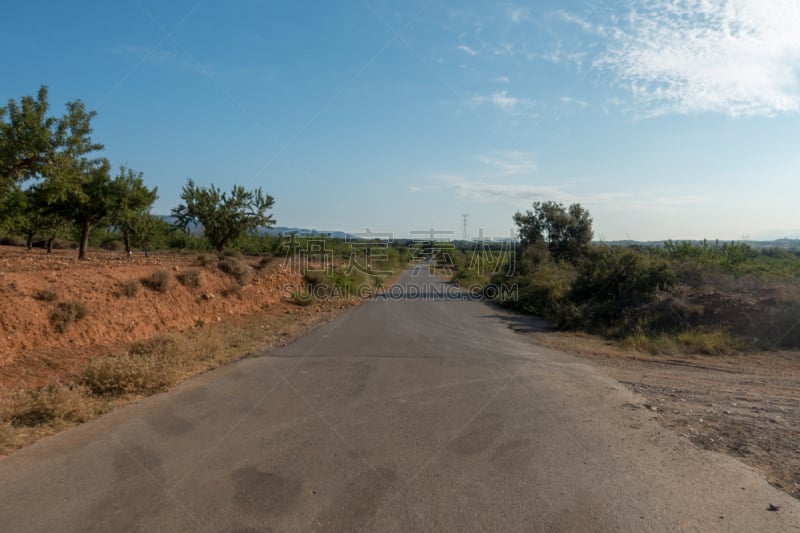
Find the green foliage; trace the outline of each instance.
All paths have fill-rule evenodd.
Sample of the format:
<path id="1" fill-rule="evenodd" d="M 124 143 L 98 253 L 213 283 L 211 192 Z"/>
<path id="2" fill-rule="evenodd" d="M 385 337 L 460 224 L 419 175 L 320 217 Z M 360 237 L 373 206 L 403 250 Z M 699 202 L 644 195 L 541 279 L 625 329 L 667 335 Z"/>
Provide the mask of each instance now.
<path id="1" fill-rule="evenodd" d="M 71 166 L 91 152 L 102 149 L 102 145 L 94 143 L 89 139 L 92 132 L 91 121 L 95 117 L 95 112 L 87 112 L 83 103 L 78 99 L 67 104 L 67 113 L 61 118 L 47 116 L 49 105 L 47 100 L 48 88 L 42 85 L 36 97 L 28 96 L 22 97 L 19 104 L 12 98 L 5 107 L 0 108 L 0 188 L 32 178 L 48 177 L 61 174 L 65 168 Z"/>
<path id="2" fill-rule="evenodd" d="M 558 261 L 563 260 L 574 262 L 579 260 L 587 251 L 593 237 L 592 224 L 592 219 L 587 211 L 578 204 L 573 204 L 566 208 L 561 203 L 549 202 L 534 202 L 532 211 L 528 209 L 525 213 L 517 212 L 513 218 L 518 227 L 523 247 L 539 242 L 544 242 L 553 258 Z"/>
<path id="3" fill-rule="evenodd" d="M 364 274 L 354 269 L 348 271 L 342 268 L 319 270 L 309 270 L 304 273 L 304 280 L 307 284 L 311 292 L 318 297 L 335 298 L 350 298 L 364 296 L 373 286 Z"/>
<path id="4" fill-rule="evenodd" d="M 58 304 L 50 316 L 50 320 L 53 325 L 55 330 L 59 333 L 64 333 L 72 323 L 76 322 L 84 318 L 87 314 L 87 309 L 80 301 L 70 300 Z"/>
<path id="5" fill-rule="evenodd" d="M 272 216 L 266 213 L 273 206 L 274 200 L 272 196 L 264 194 L 261 188 L 249 192 L 241 186 L 235 185 L 229 195 L 213 185 L 209 187 L 198 187 L 190 178 L 183 189 L 181 197 L 184 203 L 171 211 L 176 219 L 176 226 L 187 231 L 193 224 L 202 226 L 205 237 L 214 248 L 221 252 L 227 244 L 243 235 L 260 227 L 271 227 L 275 222 Z"/>
<path id="6" fill-rule="evenodd" d="M 145 277 L 140 280 L 142 285 L 151 290 L 162 293 L 166 292 L 172 287 L 172 278 L 169 272 L 165 270 L 159 270 Z"/>
<path id="7" fill-rule="evenodd" d="M 309 291 L 296 291 L 291 294 L 291 301 L 296 304 L 303 307 L 313 305 L 316 301 L 314 294 Z"/>
<path id="8" fill-rule="evenodd" d="M 155 226 L 152 215 L 148 212 L 157 198 L 157 188 L 150 189 L 145 186 L 143 180 L 143 174 L 132 169 L 122 166 L 118 174 L 114 179 L 112 185 L 112 206 L 109 222 L 122 233 L 126 254 L 131 251 L 132 239 L 144 244 L 149 248 L 154 232 Z"/>

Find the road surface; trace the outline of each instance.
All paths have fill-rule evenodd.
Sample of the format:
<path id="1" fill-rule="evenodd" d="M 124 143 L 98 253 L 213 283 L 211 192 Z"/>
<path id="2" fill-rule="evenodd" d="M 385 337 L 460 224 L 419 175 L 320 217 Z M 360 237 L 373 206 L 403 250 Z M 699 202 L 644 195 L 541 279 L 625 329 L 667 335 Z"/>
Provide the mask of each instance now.
<path id="1" fill-rule="evenodd" d="M 702 450 L 657 424 L 657 414 L 642 407 L 640 398 L 575 358 L 539 347 L 509 328 L 523 320 L 480 303 L 441 293 L 445 283 L 422 270 L 404 273 L 394 298 L 370 301 L 286 346 L 196 378 L 169 393 L 151 397 L 95 421 L 45 439 L 0 461 L 0 531 L 515 531 L 800 531 L 800 502 L 770 487 L 757 473 L 732 458 Z"/>

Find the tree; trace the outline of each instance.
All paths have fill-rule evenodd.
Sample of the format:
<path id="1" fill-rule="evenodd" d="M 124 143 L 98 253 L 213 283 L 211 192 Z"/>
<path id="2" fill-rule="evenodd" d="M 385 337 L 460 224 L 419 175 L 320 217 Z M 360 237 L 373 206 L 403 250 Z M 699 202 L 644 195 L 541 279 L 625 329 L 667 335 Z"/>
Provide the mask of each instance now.
<path id="1" fill-rule="evenodd" d="M 32 178 L 48 177 L 59 174 L 60 170 L 93 151 L 102 149 L 103 145 L 92 142 L 90 136 L 92 132 L 91 121 L 97 113 L 93 111 L 86 111 L 84 104 L 78 99 L 67 104 L 67 113 L 60 119 L 47 116 L 49 105 L 47 100 L 48 90 L 46 86 L 41 86 L 36 98 L 29 96 L 22 97 L 19 104 L 11 98 L 7 106 L 0 108 L 0 188 Z"/>
<path id="2" fill-rule="evenodd" d="M 46 237 L 47 250 L 49 254 L 52 250 L 52 242 L 68 223 L 61 215 L 53 205 L 49 204 L 46 200 L 47 191 L 42 184 L 38 184 L 23 190 L 18 184 L 6 188 L 0 195 L 0 212 L 6 213 L 4 224 L 12 233 L 25 235 L 27 249 L 31 250 L 34 236 L 38 234 Z"/>
<path id="3" fill-rule="evenodd" d="M 533 203 L 533 211 L 529 210 L 524 213 L 517 212 L 513 218 L 518 227 L 523 247 L 544 243 L 555 260 L 564 260 L 575 262 L 585 255 L 593 237 L 592 222 L 589 212 L 577 204 L 572 204 L 566 209 L 562 204 L 550 201 Z"/>
<path id="4" fill-rule="evenodd" d="M 165 248 L 167 236 L 174 228 L 162 218 L 148 213 L 144 213 L 133 221 L 132 230 L 133 244 L 144 251 L 146 257 L 151 249 Z"/>
<path id="5" fill-rule="evenodd" d="M 276 221 L 266 212 L 274 205 L 274 198 L 263 193 L 261 188 L 248 192 L 242 186 L 234 185 L 229 195 L 212 185 L 208 188 L 196 186 L 192 179 L 188 179 L 181 196 L 184 203 L 172 210 L 176 227 L 187 231 L 193 225 L 201 225 L 206 238 L 213 247 L 221 252 L 228 243 L 247 232 L 253 231 L 260 227 L 271 227 Z"/>
<path id="6" fill-rule="evenodd" d="M 137 230 L 137 224 L 144 216 L 149 214 L 150 209 L 157 198 L 157 188 L 149 189 L 144 185 L 142 173 L 122 165 L 118 176 L 113 181 L 113 204 L 109 222 L 122 233 L 126 252 L 131 253 L 131 242 L 132 234 Z"/>
<path id="7" fill-rule="evenodd" d="M 93 160 L 81 160 L 63 172 L 61 179 L 48 179 L 42 185 L 46 192 L 46 196 L 53 209 L 66 219 L 74 223 L 79 233 L 79 245 L 78 260 L 85 260 L 91 230 L 108 219 L 118 201 L 115 197 L 116 189 L 110 175 L 110 164 L 106 158 Z"/>

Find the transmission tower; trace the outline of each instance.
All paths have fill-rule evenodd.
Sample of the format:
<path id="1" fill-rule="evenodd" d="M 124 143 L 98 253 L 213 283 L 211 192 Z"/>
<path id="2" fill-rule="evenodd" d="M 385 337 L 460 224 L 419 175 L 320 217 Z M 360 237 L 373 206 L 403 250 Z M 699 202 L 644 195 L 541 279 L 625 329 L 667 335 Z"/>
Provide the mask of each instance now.
<path id="1" fill-rule="evenodd" d="M 463 222 L 463 240 L 466 241 L 468 240 L 468 231 L 467 233 L 468 225 L 468 220 L 469 214 L 462 214 Z"/>

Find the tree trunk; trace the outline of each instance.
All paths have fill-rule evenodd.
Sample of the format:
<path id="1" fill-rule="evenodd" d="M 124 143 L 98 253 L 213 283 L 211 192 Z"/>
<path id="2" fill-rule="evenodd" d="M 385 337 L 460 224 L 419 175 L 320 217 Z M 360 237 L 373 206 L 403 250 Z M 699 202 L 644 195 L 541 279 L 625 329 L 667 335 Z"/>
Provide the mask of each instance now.
<path id="1" fill-rule="evenodd" d="M 52 250 L 52 244 L 54 240 L 54 238 L 56 237 L 52 236 L 48 238 L 47 243 L 47 253 L 50 254 Z"/>
<path id="2" fill-rule="evenodd" d="M 32 242 L 34 235 L 34 233 L 28 233 L 26 236 L 26 246 L 28 251 L 32 251 Z"/>
<path id="3" fill-rule="evenodd" d="M 128 228 L 124 228 L 126 229 L 123 229 L 123 236 L 126 255 L 131 255 L 130 234 L 130 232 Z"/>
<path id="4" fill-rule="evenodd" d="M 91 225 L 87 220 L 82 223 L 80 243 L 79 246 L 78 260 L 85 260 L 88 246 L 89 236 L 91 229 Z"/>

